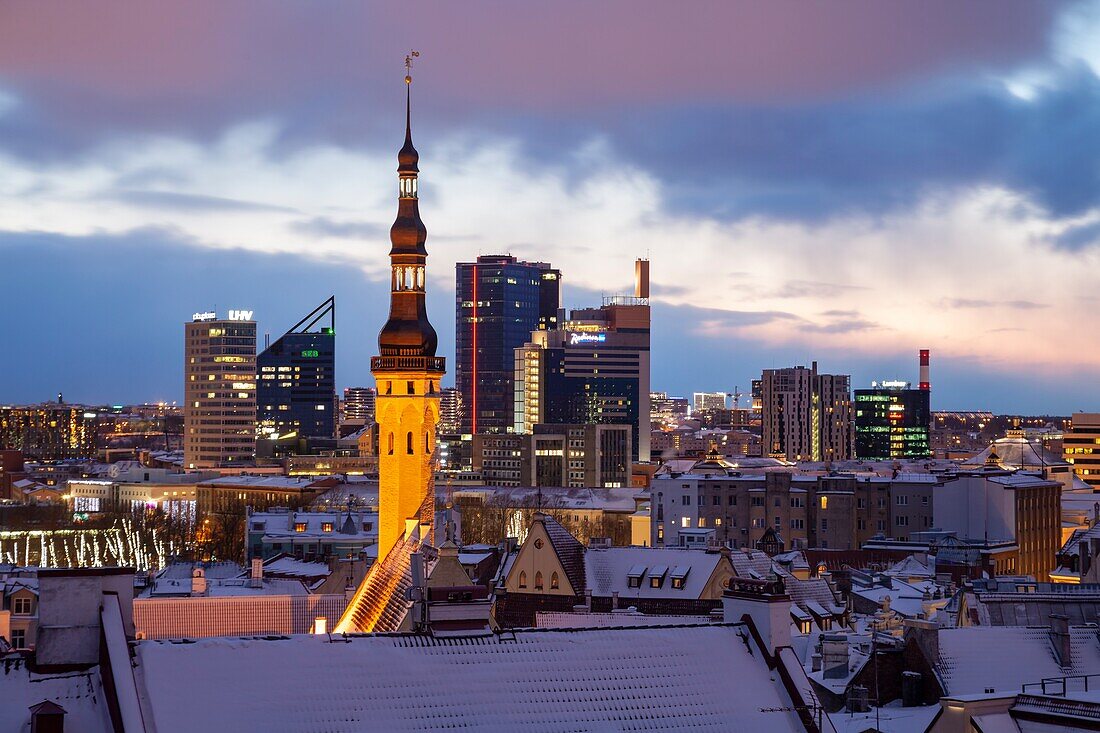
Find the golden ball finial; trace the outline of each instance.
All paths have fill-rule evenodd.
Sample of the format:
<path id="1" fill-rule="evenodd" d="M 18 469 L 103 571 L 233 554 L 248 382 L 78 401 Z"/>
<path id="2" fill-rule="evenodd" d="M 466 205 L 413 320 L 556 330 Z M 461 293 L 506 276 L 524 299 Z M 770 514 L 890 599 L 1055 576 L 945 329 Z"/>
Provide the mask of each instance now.
<path id="1" fill-rule="evenodd" d="M 411 76 L 407 75 L 406 75 L 405 79 L 405 83 L 407 84 L 411 84 Z"/>

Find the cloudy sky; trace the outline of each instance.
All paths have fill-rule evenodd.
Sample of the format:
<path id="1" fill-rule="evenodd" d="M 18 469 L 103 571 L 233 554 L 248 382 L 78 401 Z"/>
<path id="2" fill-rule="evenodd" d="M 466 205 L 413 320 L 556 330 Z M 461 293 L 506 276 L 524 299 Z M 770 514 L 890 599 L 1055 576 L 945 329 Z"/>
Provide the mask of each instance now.
<path id="1" fill-rule="evenodd" d="M 68 401 L 121 402 L 178 398 L 182 392 L 182 323 L 197 309 L 253 308 L 263 331 L 278 335 L 332 293 L 338 298 L 338 385 L 369 384 L 368 359 L 385 316 L 387 232 L 396 208 L 395 156 L 402 137 L 404 53 L 422 51 L 414 72 L 414 137 L 421 154 L 421 209 L 429 232 L 430 313 L 446 356 L 453 357 L 454 261 L 498 252 L 551 261 L 564 272 L 567 306 L 583 306 L 630 287 L 635 256 L 651 258 L 654 283 L 653 386 L 673 392 L 745 389 L 761 369 L 818 361 L 823 371 L 851 373 L 857 387 L 882 378 L 916 379 L 916 351 L 933 349 L 933 407 L 1040 413 L 1100 410 L 1100 344 L 1095 337 L 1100 214 L 1100 4 L 1046 0 L 607 2 L 192 2 L 171 4 L 5 0 L 0 8 L 0 402 L 44 401 L 63 389 Z"/>

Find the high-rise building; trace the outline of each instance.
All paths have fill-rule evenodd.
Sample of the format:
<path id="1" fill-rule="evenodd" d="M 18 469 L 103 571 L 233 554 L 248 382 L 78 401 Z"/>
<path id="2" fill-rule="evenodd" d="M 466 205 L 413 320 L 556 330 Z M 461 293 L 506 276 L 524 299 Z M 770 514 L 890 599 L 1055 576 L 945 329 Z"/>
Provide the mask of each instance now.
<path id="1" fill-rule="evenodd" d="M 520 261 L 509 255 L 479 256 L 475 262 L 456 263 L 456 385 L 462 396 L 463 412 L 461 431 L 467 434 L 509 432 L 513 427 L 513 386 L 514 350 L 524 344 L 533 330 L 552 330 L 556 328 L 560 303 L 561 273 L 546 263 Z"/>
<path id="2" fill-rule="evenodd" d="M 695 392 L 693 395 L 692 412 L 695 413 L 708 411 L 726 409 L 726 393 L 722 392 Z"/>
<path id="3" fill-rule="evenodd" d="M 374 423 L 375 415 L 376 389 L 372 387 L 349 387 L 344 389 L 344 419 L 349 422 L 357 422 L 364 425 Z"/>
<path id="4" fill-rule="evenodd" d="M 275 440 L 288 438 L 333 437 L 335 429 L 335 372 L 334 298 L 330 297 L 257 356 L 257 421 L 259 438 Z"/>
<path id="5" fill-rule="evenodd" d="M 376 420 L 379 432 L 379 528 L 378 553 L 379 563 L 384 565 L 396 543 L 405 536 L 407 520 L 414 519 L 431 526 L 434 518 L 433 466 L 432 460 L 436 444 L 436 428 L 439 417 L 441 380 L 445 372 L 445 358 L 436 356 L 437 334 L 428 319 L 426 308 L 426 229 L 420 217 L 418 206 L 418 154 L 412 143 L 407 107 L 406 141 L 399 153 L 399 211 L 390 232 L 391 289 L 389 317 L 378 337 L 379 355 L 371 359 L 371 370 L 376 380 Z"/>
<path id="6" fill-rule="evenodd" d="M 648 280 L 638 283 L 634 296 L 607 296 L 602 307 L 573 310 L 569 319 L 554 330 L 532 332 L 530 341 L 515 351 L 515 432 L 532 433 L 536 424 L 626 424 L 632 428 L 632 459 L 648 462 L 650 458 L 650 307 L 647 299 Z"/>
<path id="7" fill-rule="evenodd" d="M 24 458 L 49 461 L 71 459 L 87 459 L 95 456 L 97 445 L 96 427 L 99 413 L 92 407 L 59 403 L 18 406 L 0 406 L 0 450 L 7 449 L 21 451 Z"/>
<path id="8" fill-rule="evenodd" d="M 1100 488 L 1100 413 L 1089 413 L 1079 412 L 1071 415 L 1071 428 L 1063 434 L 1063 458 L 1072 465 L 1074 473 L 1082 480 L 1096 488 Z"/>
<path id="9" fill-rule="evenodd" d="M 450 387 L 442 390 L 440 402 L 440 412 L 439 433 L 446 435 L 457 435 L 461 429 L 463 406 L 461 392 L 455 387 Z"/>
<path id="10" fill-rule="evenodd" d="M 651 408 L 651 422 L 656 428 L 665 427 L 673 427 L 681 420 L 687 417 L 690 411 L 690 405 L 687 398 L 670 396 L 665 392 L 652 392 L 650 396 Z"/>
<path id="11" fill-rule="evenodd" d="M 873 384 L 871 389 L 854 390 L 855 412 L 855 449 L 857 459 L 891 459 L 924 458 L 930 456 L 930 423 L 929 390 L 911 389 L 908 382 L 894 381 L 886 381 Z"/>
<path id="12" fill-rule="evenodd" d="M 762 440 L 764 454 L 791 460 L 829 461 L 851 459 L 853 450 L 850 375 L 818 374 L 817 363 L 813 362 L 811 369 L 803 366 L 765 370 L 762 376 Z"/>
<path id="13" fill-rule="evenodd" d="M 215 312 L 195 313 L 191 322 L 185 324 L 184 373 L 185 384 L 184 425 L 184 465 L 188 468 L 207 468 L 249 463 L 254 460 L 256 433 L 256 325 L 252 311 L 230 310 L 226 319 L 218 319 Z"/>

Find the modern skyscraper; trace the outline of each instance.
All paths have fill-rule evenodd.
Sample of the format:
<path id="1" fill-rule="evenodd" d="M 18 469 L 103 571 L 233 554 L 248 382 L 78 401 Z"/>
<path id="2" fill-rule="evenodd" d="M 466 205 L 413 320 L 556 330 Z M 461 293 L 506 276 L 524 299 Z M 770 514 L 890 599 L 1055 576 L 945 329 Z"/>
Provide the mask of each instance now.
<path id="1" fill-rule="evenodd" d="M 442 390 L 440 406 L 440 411 L 439 433 L 446 435 L 456 435 L 460 432 L 463 411 L 462 396 L 460 391 L 453 386 Z"/>
<path id="2" fill-rule="evenodd" d="M 344 419 L 349 422 L 359 422 L 363 424 L 373 423 L 375 416 L 376 390 L 372 387 L 349 387 L 344 389 Z"/>
<path id="3" fill-rule="evenodd" d="M 554 330 L 532 332 L 530 341 L 515 351 L 515 432 L 532 433 L 536 424 L 626 424 L 632 427 L 632 460 L 649 461 L 650 455 L 651 407 L 650 402 L 650 308 L 647 298 L 636 293 L 648 292 L 648 282 L 638 284 L 635 295 L 605 297 L 602 307 L 573 310 L 569 319 Z"/>
<path id="4" fill-rule="evenodd" d="M 726 409 L 726 392 L 694 392 L 692 410 L 694 413 L 714 410 Z"/>
<path id="5" fill-rule="evenodd" d="M 910 388 L 909 382 L 886 381 L 874 385 L 869 389 L 855 390 L 854 396 L 855 407 L 855 449 L 857 458 L 873 459 L 910 458 L 924 458 L 930 456 L 930 426 L 929 391 Z"/>
<path id="6" fill-rule="evenodd" d="M 273 439 L 285 438 L 333 437 L 335 429 L 335 379 L 334 297 L 330 297 L 257 356 L 257 406 L 258 438 Z M 327 320 L 327 325 L 317 325 Z"/>
<path id="7" fill-rule="evenodd" d="M 437 334 L 427 318 L 425 298 L 426 230 L 418 211 L 418 154 L 412 143 L 408 99 L 405 143 L 399 153 L 399 211 L 391 230 L 391 294 L 389 318 L 378 336 L 379 354 L 371 359 L 371 369 L 377 384 L 376 418 L 379 428 L 379 519 L 378 562 L 384 563 L 397 542 L 405 536 L 406 520 L 418 518 L 421 523 L 432 524 L 434 512 L 433 472 L 432 459 L 436 443 L 436 426 L 439 418 L 440 382 L 445 372 L 445 358 L 436 356 Z"/>
<path id="8" fill-rule="evenodd" d="M 230 310 L 226 319 L 218 319 L 215 312 L 194 313 L 192 322 L 185 323 L 184 373 L 185 384 L 184 423 L 184 465 L 188 468 L 207 468 L 249 463 L 254 460 L 256 433 L 256 327 L 252 311 Z"/>
<path id="9" fill-rule="evenodd" d="M 519 261 L 511 255 L 479 256 L 476 261 L 456 264 L 456 385 L 462 395 L 464 411 L 461 429 L 464 434 L 509 432 L 513 427 L 514 350 L 524 344 L 533 330 L 552 330 L 556 328 L 560 303 L 560 272 L 546 263 Z"/>
<path id="10" fill-rule="evenodd" d="M 793 460 L 829 461 L 852 458 L 852 413 L 849 375 L 818 374 L 816 361 L 810 367 L 798 366 L 790 368 L 765 370 L 762 376 L 761 398 L 762 440 L 764 454 Z"/>

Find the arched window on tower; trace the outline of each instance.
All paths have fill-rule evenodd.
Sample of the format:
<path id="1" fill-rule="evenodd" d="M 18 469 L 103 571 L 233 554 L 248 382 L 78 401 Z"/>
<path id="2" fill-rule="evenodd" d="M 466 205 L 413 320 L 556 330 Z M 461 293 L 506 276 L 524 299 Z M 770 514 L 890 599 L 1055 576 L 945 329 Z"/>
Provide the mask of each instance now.
<path id="1" fill-rule="evenodd" d="M 553 590 L 559 589 L 559 577 L 556 571 L 552 573 L 550 581 L 550 589 Z"/>
<path id="2" fill-rule="evenodd" d="M 418 290 L 424 290 L 425 284 L 425 275 L 423 267 L 416 267 L 416 285 Z"/>
<path id="3" fill-rule="evenodd" d="M 534 590 L 543 590 L 543 577 L 541 571 L 537 571 L 535 575 L 535 581 Z"/>
<path id="4" fill-rule="evenodd" d="M 426 432 L 424 440 L 425 440 L 425 446 L 424 450 L 425 454 L 430 454 L 432 451 L 430 445 L 430 436 L 431 438 L 430 432 Z"/>
<path id="5" fill-rule="evenodd" d="M 388 435 L 388 454 L 393 456 L 394 452 L 394 435 L 391 431 Z"/>
<path id="6" fill-rule="evenodd" d="M 518 586 L 522 589 L 527 589 L 527 577 L 525 571 L 521 571 L 519 575 Z"/>
<path id="7" fill-rule="evenodd" d="M 414 452 L 413 438 L 413 434 L 411 431 L 407 433 L 407 454 L 412 455 Z"/>

